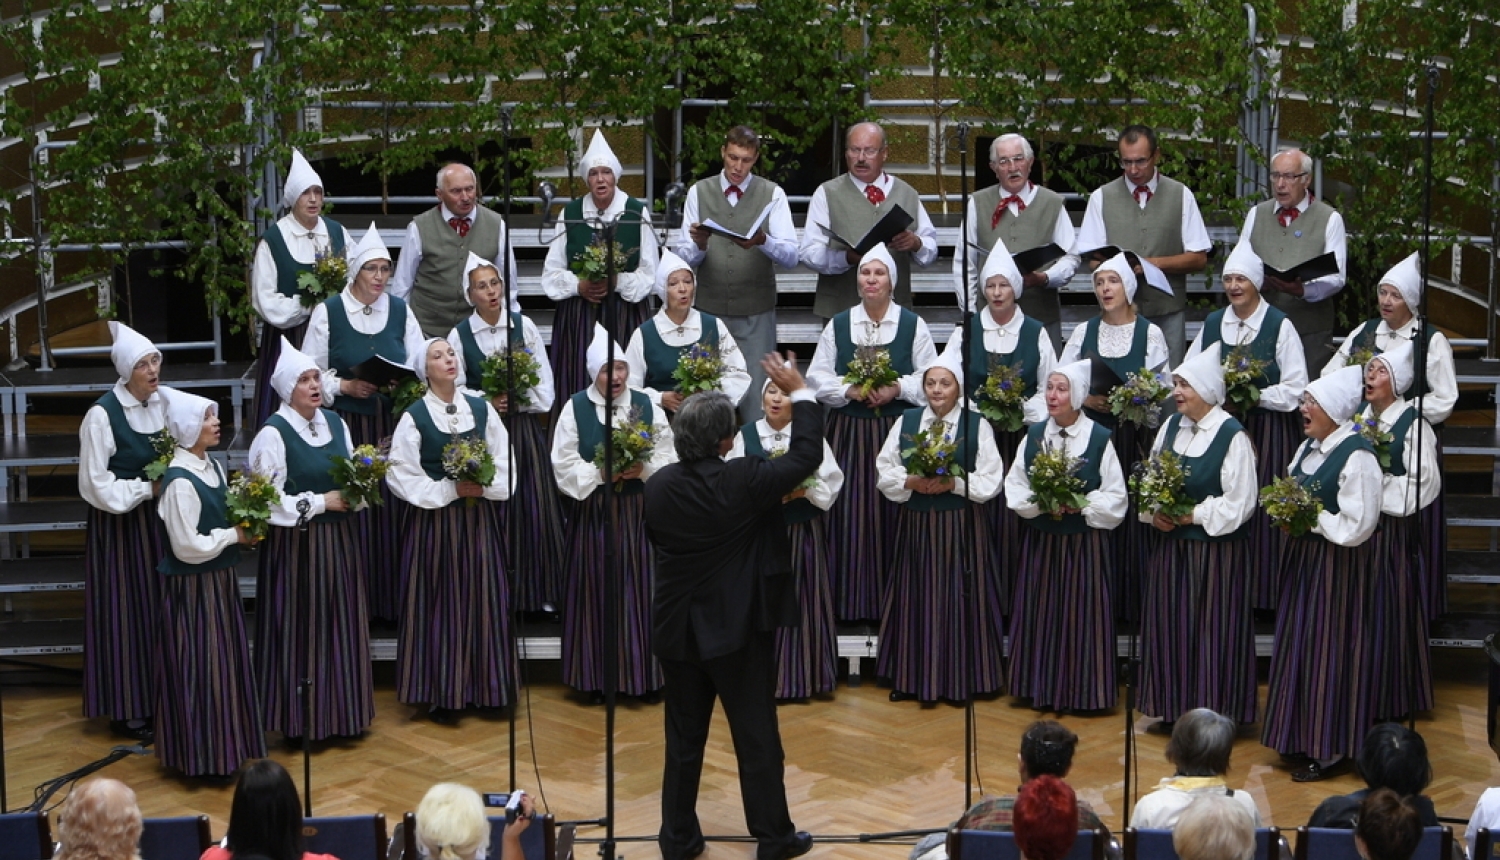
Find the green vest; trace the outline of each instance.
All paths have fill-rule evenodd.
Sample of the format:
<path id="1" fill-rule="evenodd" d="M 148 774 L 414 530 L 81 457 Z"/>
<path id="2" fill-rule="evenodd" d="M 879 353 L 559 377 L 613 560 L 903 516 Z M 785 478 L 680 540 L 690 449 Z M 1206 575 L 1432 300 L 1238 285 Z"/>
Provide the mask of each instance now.
<path id="1" fill-rule="evenodd" d="M 782 509 L 784 520 L 787 524 L 792 524 L 811 521 L 821 515 L 822 511 L 807 498 L 802 497 L 783 504 Z M 770 459 L 762 444 L 756 428 L 756 423 L 752 422 L 742 426 L 740 433 L 744 450 L 746 456 Z"/>
<path id="2" fill-rule="evenodd" d="M 1322 464 L 1312 473 L 1306 473 L 1302 468 L 1302 463 L 1310 449 L 1306 448 L 1293 464 L 1290 474 L 1300 483 L 1306 485 L 1316 481 L 1316 486 L 1310 486 L 1310 493 L 1322 503 L 1324 510 L 1337 515 L 1340 511 L 1338 500 L 1339 477 L 1350 455 L 1357 450 L 1365 450 L 1373 453 L 1373 445 L 1358 433 L 1352 433 L 1332 451 L 1327 453 Z"/>
<path id="3" fill-rule="evenodd" d="M 595 407 L 585 390 L 572 395 L 571 401 L 578 432 L 578 452 L 581 460 L 592 463 L 598 449 L 605 444 L 605 428 L 598 418 Z M 639 419 L 649 425 L 654 421 L 654 415 L 649 397 L 642 392 L 630 390 L 631 407 L 639 410 Z M 626 480 L 620 492 L 627 494 L 643 493 L 644 481 L 640 479 Z"/>
<path id="4" fill-rule="evenodd" d="M 1122 381 L 1127 379 L 1129 374 L 1139 372 L 1145 364 L 1150 321 L 1142 314 L 1138 314 L 1134 326 L 1131 349 L 1124 357 L 1108 358 L 1099 353 L 1098 336 L 1102 317 L 1093 317 L 1085 323 L 1085 335 L 1080 350 L 1080 359 L 1098 359 L 1109 367 Z M 1116 419 L 1113 414 L 1107 412 L 1101 413 L 1085 408 L 1090 418 L 1111 428 L 1115 426 Z"/>
<path id="5" fill-rule="evenodd" d="M 1227 417 L 1220 425 L 1209 447 L 1200 455 L 1192 457 L 1179 454 L 1187 473 L 1184 483 L 1184 493 L 1196 503 L 1200 503 L 1210 497 L 1223 495 L 1221 468 L 1235 434 L 1244 432 L 1243 426 L 1232 417 Z M 1228 535 L 1210 536 L 1202 526 L 1197 524 L 1179 525 L 1166 535 L 1167 539 L 1213 542 L 1226 542 L 1245 539 L 1248 534 L 1249 520 Z M 1169 449 L 1180 428 L 1182 415 L 1174 412 L 1161 431 L 1166 439 L 1163 450 Z"/>
<path id="6" fill-rule="evenodd" d="M 674 374 L 681 356 L 690 346 L 670 346 L 662 339 L 655 319 L 649 319 L 638 330 L 642 338 L 642 350 L 646 367 L 644 386 L 660 392 L 674 391 L 677 385 Z M 717 351 L 719 344 L 717 318 L 700 311 L 700 335 L 697 344 Z"/>
<path id="7" fill-rule="evenodd" d="M 322 447 L 313 447 L 279 414 L 270 415 L 266 423 L 277 430 L 282 440 L 286 454 L 286 474 L 283 492 L 290 497 L 305 492 L 323 494 L 340 488 L 332 478 L 333 457 L 343 455 L 349 448 L 342 421 L 331 409 L 321 409 L 330 431 L 331 443 Z M 327 511 L 310 519 L 315 523 L 331 523 L 343 520 L 351 516 L 349 511 Z"/>
<path id="8" fill-rule="evenodd" d="M 387 324 L 381 332 L 371 335 L 360 332 L 351 325 L 344 308 L 342 295 L 335 295 L 324 301 L 329 324 L 329 366 L 342 378 L 352 378 L 352 369 L 364 361 L 378 354 L 392 362 L 403 363 L 407 361 L 405 339 L 407 306 L 400 298 L 389 296 Z M 357 415 L 374 415 L 378 410 L 389 410 L 392 403 L 386 394 L 379 393 L 369 398 L 339 397 L 336 401 L 338 409 Z"/>
<path id="9" fill-rule="evenodd" d="M 615 230 L 615 243 L 628 256 L 623 270 L 632 271 L 639 267 L 642 227 L 644 220 L 644 203 L 628 195 Z M 563 214 L 566 227 L 566 256 L 569 264 L 580 255 L 595 240 L 595 230 L 583 221 L 583 198 L 576 198 L 564 207 Z M 625 193 L 617 189 L 616 194 Z"/>
<path id="10" fill-rule="evenodd" d="M 1037 344 L 1043 330 L 1043 324 L 1028 314 L 1024 318 L 1018 335 L 1019 341 L 1016 349 L 1009 353 L 989 353 L 984 344 L 984 329 L 977 316 L 972 330 L 977 336 L 970 338 L 966 344 L 965 369 L 966 395 L 971 398 L 987 378 L 993 366 L 1004 364 L 1017 369 L 1024 386 L 1025 398 L 1033 397 L 1037 390 L 1037 374 L 1040 364 L 1040 354 Z"/>
<path id="11" fill-rule="evenodd" d="M 1283 228 L 1277 218 L 1278 205 L 1274 199 L 1257 204 L 1254 224 L 1249 237 L 1251 248 L 1268 267 L 1284 271 L 1331 250 L 1325 247 L 1326 227 L 1334 209 L 1320 200 L 1314 200 L 1303 214 Z M 1264 298 L 1287 315 L 1301 337 L 1331 330 L 1336 320 L 1335 303 L 1332 297 L 1323 301 L 1313 302 L 1277 291 L 1266 293 Z"/>
<path id="12" fill-rule="evenodd" d="M 951 431 L 958 455 L 966 474 L 973 472 L 977 458 L 980 416 L 966 409 L 962 421 L 952 421 L 954 427 Z M 962 510 L 969 502 L 965 497 L 950 492 L 938 495 L 919 494 L 913 493 L 905 504 L 910 509 L 921 512 Z M 900 440 L 901 460 L 904 466 L 909 462 L 911 453 L 907 448 L 908 439 L 923 429 L 920 424 L 924 408 L 914 407 L 904 412 L 900 424 Z"/>
<path id="13" fill-rule="evenodd" d="M 1256 381 L 1257 388 L 1263 388 L 1279 384 L 1281 378 L 1280 369 L 1276 357 L 1276 347 L 1282 325 L 1286 318 L 1284 314 L 1273 306 L 1268 306 L 1260 328 L 1248 346 L 1249 352 L 1253 359 L 1265 362 L 1264 369 Z M 1227 313 L 1233 313 L 1231 308 L 1223 308 L 1211 312 L 1204 324 L 1202 345 L 1204 349 L 1215 343 L 1222 343 L 1222 323 Z M 1221 356 L 1227 360 L 1235 345 L 1224 343 L 1221 347 Z M 1255 406 L 1253 412 L 1264 412 L 1263 407 Z"/>
<path id="14" fill-rule="evenodd" d="M 483 205 L 476 205 L 471 215 L 471 224 L 468 234 L 462 237 L 442 219 L 440 206 L 430 209 L 413 218 L 421 243 L 422 253 L 407 297 L 410 307 L 426 337 L 443 337 L 472 311 L 466 299 L 463 273 L 470 251 L 488 259 L 499 246 L 504 225 L 500 216 Z M 494 265 L 506 277 L 506 261 L 496 260 Z"/>
<path id="15" fill-rule="evenodd" d="M 1359 333 L 1351 347 L 1350 355 L 1361 349 L 1367 349 L 1377 356 L 1382 352 L 1376 345 L 1377 328 L 1382 321 L 1380 317 L 1363 323 Z M 1410 400 L 1432 392 L 1427 379 L 1426 367 L 1420 369 L 1414 368 L 1414 379 L 1408 391 L 1401 395 Z M 1433 338 L 1439 330 L 1429 323 L 1424 329 L 1427 343 L 1427 355 L 1431 355 Z"/>
<path id="16" fill-rule="evenodd" d="M 915 372 L 913 354 L 917 317 L 915 313 L 903 307 L 900 312 L 897 334 L 891 343 L 882 346 L 889 352 L 892 366 L 899 375 L 906 376 Z M 856 346 L 851 333 L 851 312 L 846 310 L 836 315 L 829 324 L 833 326 L 836 347 L 835 373 L 841 376 L 847 372 L 848 366 L 855 356 Z M 839 408 L 841 412 L 856 417 L 869 418 L 876 417 L 872 409 L 861 402 L 850 402 Z M 898 399 L 887 406 L 892 412 L 909 408 L 914 405 Z"/>
<path id="17" fill-rule="evenodd" d="M 840 175 L 822 185 L 827 205 L 831 230 L 852 242 L 858 242 L 890 209 L 889 205 L 899 205 L 916 220 L 919 216 L 921 201 L 915 190 L 900 178 L 893 178 L 890 192 L 882 206 L 873 206 L 848 175 Z M 831 318 L 859 303 L 858 282 L 858 265 L 838 275 L 818 275 L 814 313 L 823 318 Z M 900 252 L 888 249 L 897 266 L 894 302 L 903 306 L 911 305 L 911 252 Z M 816 226 L 809 225 L 806 229 L 821 232 Z M 831 249 L 838 253 L 845 249 L 839 247 Z"/>
<path id="18" fill-rule="evenodd" d="M 288 297 L 297 298 L 309 294 L 296 283 L 300 274 L 313 271 L 313 264 L 299 262 L 291 254 L 278 224 L 273 224 L 262 236 L 276 266 L 277 278 L 276 288 L 279 293 Z M 334 256 L 343 256 L 345 231 L 340 224 L 332 219 L 321 217 L 330 238 L 331 251 Z"/>
<path id="19" fill-rule="evenodd" d="M 220 479 L 220 486 L 211 489 L 191 472 L 180 467 L 168 468 L 161 479 L 164 490 L 174 480 L 182 479 L 189 482 L 199 497 L 201 508 L 196 530 L 199 534 L 208 535 L 214 530 L 230 528 L 227 505 L 227 479 L 221 466 L 213 460 Z M 190 564 L 180 561 L 173 553 L 170 540 L 164 537 L 163 542 L 165 554 L 157 565 L 157 572 L 167 575 L 185 575 L 211 572 L 233 567 L 240 561 L 241 545 L 237 543 L 230 546 L 213 559 L 199 564 Z"/>
<path id="20" fill-rule="evenodd" d="M 975 233 L 980 248 L 987 252 L 992 249 L 997 238 L 1003 239 L 1006 248 L 1014 254 L 1052 243 L 1055 225 L 1064 205 L 1061 197 L 1049 189 L 1038 187 L 1031 204 L 1017 216 L 1007 211 L 995 228 L 990 226 L 994 211 L 1002 197 L 999 184 L 976 191 L 972 198 L 976 218 Z M 1024 290 L 1017 303 L 1027 317 L 1036 319 L 1044 326 L 1061 322 L 1060 291 L 1050 288 Z M 971 271 L 975 295 L 981 295 L 980 271 Z"/>
<path id="21" fill-rule="evenodd" d="M 470 325 L 470 321 L 467 317 L 455 326 L 460 341 L 465 370 L 465 387 L 477 391 L 482 390 L 482 364 L 487 357 L 480 348 Z M 508 332 L 508 340 L 511 350 L 517 350 L 524 348 L 525 344 L 522 315 L 511 311 Z"/>
<path id="22" fill-rule="evenodd" d="M 1408 402 L 1400 416 L 1392 425 L 1389 431 L 1393 440 L 1389 443 L 1390 465 L 1387 474 L 1396 477 L 1403 477 L 1409 473 L 1405 457 L 1408 440 L 1417 415 L 1414 405 Z M 1437 464 L 1426 464 L 1435 469 Z M 1366 406 L 1365 412 L 1370 411 L 1371 407 Z"/>
<path id="23" fill-rule="evenodd" d="M 124 407 L 112 389 L 95 401 L 106 413 L 115 443 L 116 450 L 107 463 L 107 468 L 117 480 L 145 480 L 145 467 L 157 459 L 157 455 L 152 440 L 152 434 L 142 434 L 131 428 L 125 415 Z"/>
<path id="24" fill-rule="evenodd" d="M 1159 173 L 1157 189 L 1144 209 L 1137 203 L 1130 183 L 1122 176 L 1101 187 L 1101 211 L 1108 243 L 1133 251 L 1144 257 L 1173 256 L 1184 252 L 1181 224 L 1185 186 Z M 1170 296 L 1141 280 L 1136 298 L 1139 312 L 1149 318 L 1183 311 L 1186 306 L 1186 276 L 1181 274 L 1170 275 L 1166 277 L 1174 292 Z"/>
<path id="25" fill-rule="evenodd" d="M 454 434 L 439 430 L 432 418 L 425 398 L 415 402 L 407 409 L 420 433 L 420 464 L 425 474 L 433 481 L 451 480 L 443 467 L 443 450 L 450 443 L 461 438 L 476 438 L 483 442 L 486 438 L 487 422 L 487 407 L 484 400 L 468 395 L 462 395 L 472 410 L 476 425 L 471 430 L 461 434 Z M 505 452 L 489 451 L 492 458 L 505 456 Z"/>
<path id="26" fill-rule="evenodd" d="M 743 249 L 725 237 L 711 233 L 703 260 L 698 267 L 695 306 L 721 316 L 748 316 L 775 310 L 776 305 L 776 276 L 772 260 L 758 248 Z M 731 205 L 720 189 L 720 176 L 716 175 L 695 183 L 692 193 L 696 195 L 700 221 L 710 220 L 742 234 L 749 230 L 757 216 L 768 207 L 778 186 L 758 175 L 752 179 L 736 204 Z"/>
<path id="27" fill-rule="evenodd" d="M 1082 493 L 1086 494 L 1099 488 L 1102 482 L 1100 464 L 1111 435 L 1110 430 L 1097 422 L 1093 426 L 1088 445 L 1082 458 L 1082 465 L 1078 475 L 1084 482 Z M 1082 513 L 1064 514 L 1060 519 L 1054 519 L 1046 513 L 1024 521 L 1043 532 L 1054 534 L 1082 534 L 1089 528 Z M 1027 429 L 1026 441 L 1024 451 L 1024 461 L 1028 470 L 1040 449 L 1047 425 L 1045 421 L 1033 425 Z"/>

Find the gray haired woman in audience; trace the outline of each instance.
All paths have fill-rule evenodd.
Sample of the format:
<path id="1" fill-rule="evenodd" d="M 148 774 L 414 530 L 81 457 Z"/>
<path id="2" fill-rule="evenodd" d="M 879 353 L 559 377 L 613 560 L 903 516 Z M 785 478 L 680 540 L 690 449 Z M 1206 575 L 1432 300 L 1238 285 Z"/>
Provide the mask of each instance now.
<path id="1" fill-rule="evenodd" d="M 1255 822 L 1244 806 L 1226 794 L 1213 793 L 1198 797 L 1181 812 L 1173 833 L 1173 847 L 1180 860 L 1251 860 L 1255 854 Z"/>
<path id="2" fill-rule="evenodd" d="M 137 849 L 143 825 L 135 794 L 128 786 L 114 779 L 97 778 L 79 784 L 70 794 L 57 819 L 57 831 L 60 847 L 55 856 L 59 860 L 140 860 Z M 34 839 L 30 846 L 36 848 Z"/>
<path id="3" fill-rule="evenodd" d="M 1173 829 L 1184 809 L 1201 796 L 1213 794 L 1230 796 L 1250 813 L 1255 826 L 1259 827 L 1259 817 L 1254 801 L 1247 792 L 1229 789 L 1225 781 L 1236 731 L 1235 721 L 1208 709 L 1201 708 L 1190 711 L 1177 721 L 1165 753 L 1166 757 L 1176 768 L 1173 776 L 1163 779 L 1154 791 L 1141 799 L 1132 813 L 1130 826 L 1139 829 Z"/>

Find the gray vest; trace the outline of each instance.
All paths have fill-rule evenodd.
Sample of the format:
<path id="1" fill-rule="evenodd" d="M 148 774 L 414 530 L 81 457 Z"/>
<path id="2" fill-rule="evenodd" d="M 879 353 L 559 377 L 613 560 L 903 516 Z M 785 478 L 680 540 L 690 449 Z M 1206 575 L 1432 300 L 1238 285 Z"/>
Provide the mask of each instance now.
<path id="1" fill-rule="evenodd" d="M 1148 257 L 1173 256 L 1184 252 L 1181 224 L 1184 185 L 1158 173 L 1158 189 L 1143 209 L 1138 205 L 1133 195 L 1133 189 L 1123 176 L 1101 187 L 1102 215 L 1108 243 Z M 1179 274 L 1166 276 L 1174 294 L 1170 296 L 1140 279 L 1136 295 L 1137 310 L 1148 319 L 1185 310 L 1186 304 L 1186 276 Z"/>
<path id="2" fill-rule="evenodd" d="M 499 245 L 503 223 L 500 216 L 483 205 L 477 205 L 473 211 L 471 226 L 467 236 L 462 237 L 441 218 L 441 207 L 435 207 L 414 217 L 421 243 L 422 254 L 407 302 L 426 337 L 445 337 L 450 330 L 473 312 L 463 293 L 462 274 L 470 249 L 488 259 Z M 505 262 L 496 260 L 501 275 L 505 278 Z"/>
<path id="3" fill-rule="evenodd" d="M 1286 227 L 1282 227 L 1277 218 L 1278 203 L 1273 199 L 1257 205 L 1255 221 L 1250 236 L 1251 248 L 1267 266 L 1280 270 L 1285 270 L 1326 252 L 1325 242 L 1327 225 L 1333 208 L 1315 199 L 1303 213 Z M 1277 291 L 1268 291 L 1263 296 L 1271 305 L 1283 311 L 1291 321 L 1301 337 L 1333 330 L 1336 320 L 1336 303 L 1332 299 L 1313 302 Z"/>
<path id="4" fill-rule="evenodd" d="M 695 308 L 716 316 L 748 316 L 774 310 L 777 298 L 774 265 L 770 258 L 758 248 L 743 249 L 726 238 L 715 234 L 710 236 L 704 259 L 699 266 Z M 736 205 L 731 205 L 721 191 L 719 175 L 695 183 L 693 193 L 697 195 L 698 211 L 701 221 L 711 220 L 742 234 L 749 230 L 757 216 L 769 206 L 777 185 L 761 177 L 755 177 Z"/>
<path id="5" fill-rule="evenodd" d="M 893 177 L 891 189 L 884 203 L 878 207 L 871 204 L 846 173 L 822 184 L 827 204 L 831 229 L 851 242 L 858 242 L 889 210 L 889 205 L 899 205 L 914 218 L 918 217 L 921 203 L 915 190 L 903 180 Z M 839 275 L 819 275 L 814 310 L 819 317 L 829 318 L 858 304 L 858 266 L 853 266 Z M 890 250 L 898 270 L 894 301 L 905 308 L 911 303 L 911 253 Z M 818 231 L 817 226 L 809 225 L 807 229 Z"/>
<path id="6" fill-rule="evenodd" d="M 1055 224 L 1064 207 L 1063 198 L 1048 189 L 1038 187 L 1031 204 L 1017 216 L 1008 211 L 995 228 L 990 228 L 992 217 L 1001 197 L 1001 189 L 998 184 L 977 191 L 972 198 L 976 218 L 975 233 L 982 248 L 987 252 L 992 248 L 997 237 L 1002 239 L 1012 255 L 1052 243 Z M 1061 319 L 1059 292 L 1053 288 L 1025 290 L 1017 303 L 1027 317 L 1034 318 L 1045 326 L 1059 323 Z M 977 285 L 980 272 L 970 272 L 971 280 Z"/>

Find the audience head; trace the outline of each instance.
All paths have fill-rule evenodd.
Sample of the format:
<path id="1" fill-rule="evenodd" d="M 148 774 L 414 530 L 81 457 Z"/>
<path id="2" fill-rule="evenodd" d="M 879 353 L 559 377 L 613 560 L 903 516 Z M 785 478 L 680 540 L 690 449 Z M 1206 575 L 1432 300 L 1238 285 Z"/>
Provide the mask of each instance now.
<path id="1" fill-rule="evenodd" d="M 1410 860 L 1421 840 L 1423 828 L 1419 811 L 1409 797 L 1401 797 L 1389 788 L 1376 788 L 1361 802 L 1355 827 L 1356 846 L 1361 856 L 1369 860 Z"/>
<path id="2" fill-rule="evenodd" d="M 1236 729 L 1234 721 L 1205 708 L 1198 708 L 1188 712 L 1177 721 L 1165 752 L 1166 758 L 1175 765 L 1179 776 L 1220 776 L 1227 773 Z"/>
<path id="3" fill-rule="evenodd" d="M 1070 770 L 1078 739 L 1077 735 L 1061 724 L 1052 720 L 1043 720 L 1032 723 L 1023 735 L 1018 756 L 1023 782 L 1045 775 L 1065 778 Z"/>
<path id="4" fill-rule="evenodd" d="M 138 857 L 138 845 L 142 830 L 142 819 L 133 790 L 115 779 L 96 778 L 77 785 L 63 806 L 57 822 L 57 836 L 62 848 L 58 857 L 70 860 L 129 860 Z"/>
<path id="5" fill-rule="evenodd" d="M 1402 796 L 1421 794 L 1432 780 L 1432 771 L 1424 741 L 1420 734 L 1398 723 L 1382 723 L 1371 729 L 1357 758 L 1359 772 L 1371 789 L 1388 788 Z"/>
<path id="6" fill-rule="evenodd" d="M 270 860 L 300 860 L 303 854 L 301 805 L 297 790 L 288 772 L 278 763 L 269 759 L 258 759 L 247 764 L 241 772 L 232 803 L 226 840 L 228 849 L 236 855 L 262 855 Z"/>
<path id="7" fill-rule="evenodd" d="M 1014 807 L 1012 827 L 1017 845 L 1026 860 L 1061 860 L 1070 850 L 1078 832 L 1077 800 L 1073 789 L 1060 779 L 1050 775 L 1042 775 L 1031 780 L 1022 786 Z"/>
<path id="8" fill-rule="evenodd" d="M 1173 846 L 1180 860 L 1250 860 L 1255 854 L 1255 822 L 1248 810 L 1238 801 L 1226 794 L 1214 793 L 1198 797 L 1181 813 L 1173 830 Z"/>
<path id="9" fill-rule="evenodd" d="M 490 827 L 480 795 L 469 787 L 453 783 L 442 783 L 429 789 L 416 810 L 416 836 L 421 854 L 431 860 L 473 860 L 489 847 Z"/>

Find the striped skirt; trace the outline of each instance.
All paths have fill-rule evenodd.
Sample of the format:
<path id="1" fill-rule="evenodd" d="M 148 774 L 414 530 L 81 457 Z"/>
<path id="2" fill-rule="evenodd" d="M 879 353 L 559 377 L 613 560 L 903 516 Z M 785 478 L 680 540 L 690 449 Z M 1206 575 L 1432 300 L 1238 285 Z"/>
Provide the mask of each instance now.
<path id="1" fill-rule="evenodd" d="M 368 565 L 362 545 L 356 542 L 353 517 L 338 522 L 310 523 L 307 532 L 307 569 L 301 568 L 302 534 L 297 528 L 273 527 L 259 554 L 254 658 L 266 729 L 317 740 L 332 736 L 357 736 L 369 726 L 374 716 L 367 607 L 361 571 Z M 304 677 L 311 677 L 311 719 L 304 715 L 298 685 Z"/>
<path id="2" fill-rule="evenodd" d="M 1163 537 L 1147 563 L 1141 620 L 1142 670 L 1140 686 L 1140 711 L 1172 722 L 1193 708 L 1207 707 L 1242 724 L 1254 723 L 1257 711 L 1256 655 L 1247 563 L 1250 548 L 1247 540 L 1213 542 Z"/>
<path id="3" fill-rule="evenodd" d="M 1317 758 L 1356 754 L 1366 732 L 1380 715 L 1379 686 L 1374 677 L 1382 668 L 1376 658 L 1374 600 L 1379 569 L 1374 538 L 1357 547 L 1342 547 L 1316 536 L 1286 539 L 1282 562 L 1286 574 L 1282 581 L 1263 730 L 1263 743 L 1283 754 L 1301 753 Z"/>
<path id="4" fill-rule="evenodd" d="M 779 699 L 803 699 L 833 690 L 837 679 L 836 631 L 823 520 L 821 516 L 809 521 L 788 525 L 789 537 L 793 550 L 793 570 L 797 578 L 801 625 L 794 628 L 779 628 L 775 634 L 775 649 L 778 668 L 775 696 Z"/>
<path id="5" fill-rule="evenodd" d="M 894 542 L 895 529 L 900 506 L 886 499 L 878 490 L 877 457 L 886 437 L 898 418 L 900 410 L 893 409 L 892 414 L 873 418 L 852 417 L 835 410 L 827 414 L 827 439 L 845 479 L 840 496 L 825 515 L 833 574 L 836 618 L 841 621 L 862 621 L 880 619 Z"/>
<path id="6" fill-rule="evenodd" d="M 974 696 L 1000 690 L 1003 626 L 999 602 L 984 571 L 994 567 L 993 547 L 987 528 L 989 516 L 982 505 L 971 504 L 959 511 L 918 512 L 903 506 L 899 516 L 893 566 L 880 629 L 877 674 L 890 680 L 894 689 L 925 702 L 942 699 L 961 703 Z"/>
<path id="7" fill-rule="evenodd" d="M 995 563 L 986 572 L 1003 613 L 1009 614 L 1014 584 L 1019 567 L 1023 532 L 1022 519 L 1004 503 L 1003 498 L 998 497 L 980 508 L 988 514 L 991 541 L 995 550 Z M 1008 473 L 1020 444 L 1025 438 L 1025 429 L 1012 432 L 999 431 L 991 424 L 1003 464 L 1002 474 Z"/>
<path id="8" fill-rule="evenodd" d="M 506 419 L 515 458 L 515 488 L 507 503 L 507 544 L 518 551 L 506 559 L 511 571 L 511 606 L 518 611 L 539 611 L 549 604 L 553 607 L 561 607 L 564 588 L 563 561 L 566 532 L 559 492 L 552 473 L 548 439 L 539 414 L 519 413 Z"/>
<path id="9" fill-rule="evenodd" d="M 593 338 L 595 323 L 606 326 L 618 347 L 623 350 L 635 330 L 651 316 L 648 301 L 626 302 L 616 293 L 609 293 L 604 303 L 594 304 L 580 297 L 566 298 L 556 303 L 553 321 L 552 336 L 548 351 L 554 374 L 554 387 L 557 392 L 578 392 L 593 384 L 587 372 L 586 357 L 587 349 Z M 551 414 L 555 417 L 569 399 L 560 395 L 555 401 Z M 606 322 L 605 304 L 612 308 L 614 317 L 612 326 Z M 616 360 L 624 361 L 621 353 Z"/>
<path id="10" fill-rule="evenodd" d="M 398 636 L 397 693 L 399 701 L 455 710 L 470 706 L 499 707 L 511 703 L 518 673 L 510 623 L 507 579 L 496 503 L 481 499 L 470 505 L 463 499 L 436 510 L 410 506 L 403 565 L 408 571 L 404 609 Z"/>
<path id="11" fill-rule="evenodd" d="M 84 639 L 83 711 L 86 717 L 107 717 L 118 720 L 148 719 L 154 714 L 154 663 L 160 628 L 161 578 L 155 567 L 165 553 L 155 499 L 148 499 L 127 513 L 118 516 L 89 507 L 84 565 Z"/>
<path id="12" fill-rule="evenodd" d="M 1255 452 L 1258 487 L 1265 487 L 1278 478 L 1285 476 L 1297 449 L 1304 437 L 1298 412 L 1277 412 L 1254 409 L 1242 421 Z M 1281 579 L 1285 571 L 1281 566 L 1283 546 L 1287 539 L 1282 531 L 1274 525 L 1264 511 L 1258 505 L 1249 522 L 1249 568 L 1252 607 L 1258 610 L 1277 610 Z"/>
<path id="13" fill-rule="evenodd" d="M 401 599 L 405 592 L 404 571 L 401 565 L 403 548 L 402 531 L 405 515 L 410 506 L 395 496 L 383 482 L 379 493 L 384 503 L 354 514 L 355 541 L 367 549 L 366 590 L 370 617 L 392 621 L 401 618 Z M 336 410 L 349 426 L 351 446 L 366 444 L 387 445 L 397 420 L 383 408 L 372 415 L 360 415 Z"/>
<path id="14" fill-rule="evenodd" d="M 1112 559 L 1108 532 L 1092 529 L 1073 535 L 1049 534 L 1028 526 L 1024 531 L 1020 572 L 1014 589 L 1009 638 L 1010 691 L 1013 696 L 1031 698 L 1036 708 L 1094 710 L 1112 707 L 1117 699 L 1114 610 L 1111 604 Z"/>
<path id="15" fill-rule="evenodd" d="M 613 574 L 617 600 L 614 608 L 617 681 L 616 692 L 639 695 L 662 688 L 661 670 L 651 651 L 651 613 L 654 583 L 654 557 L 644 527 L 644 494 L 617 494 L 609 487 L 601 486 L 578 505 L 570 529 L 565 568 L 568 578 L 564 604 L 562 655 L 565 683 L 581 691 L 604 691 L 606 682 L 604 637 L 606 620 L 605 577 Z M 617 526 L 614 550 L 616 572 L 606 570 L 606 530 L 610 504 L 617 504 Z"/>
<path id="16" fill-rule="evenodd" d="M 1434 501 L 1419 513 L 1422 531 L 1420 542 L 1423 565 L 1422 574 L 1418 580 L 1421 590 L 1420 598 L 1427 609 L 1428 619 L 1435 620 L 1447 611 L 1446 551 L 1447 545 L 1445 494 L 1440 491 Z M 1442 474 L 1444 460 L 1440 428 L 1434 428 L 1437 441 L 1437 455 L 1435 464 L 1421 464 L 1424 470 L 1431 468 Z"/>
<path id="17" fill-rule="evenodd" d="M 1433 705 L 1428 619 L 1422 611 L 1419 597 L 1424 579 L 1421 567 L 1425 562 L 1419 552 L 1413 565 L 1413 541 L 1420 543 L 1422 537 L 1413 530 L 1420 527 L 1408 517 L 1394 517 L 1382 514 L 1379 527 L 1372 541 L 1380 566 L 1375 579 L 1370 634 L 1377 664 L 1373 677 L 1379 685 L 1377 719 L 1398 719 L 1412 712 L 1430 710 Z"/>
<path id="18" fill-rule="evenodd" d="M 296 348 L 300 348 L 308 325 L 306 320 L 290 328 L 282 329 L 261 320 L 260 324 L 261 334 L 257 354 L 255 386 L 252 407 L 252 427 L 257 428 L 264 426 L 266 419 L 278 410 L 281 400 L 271 385 L 271 379 L 281 351 L 281 339 L 284 335 Z"/>
<path id="19" fill-rule="evenodd" d="M 1127 497 L 1127 513 L 1123 522 L 1109 533 L 1113 548 L 1115 573 L 1111 583 L 1111 595 L 1117 619 L 1133 623 L 1139 619 L 1146 561 L 1157 545 L 1159 532 L 1150 525 L 1139 521 L 1137 507 L 1133 498 Z M 1120 422 L 1110 437 L 1124 474 L 1128 479 L 1138 463 L 1148 458 L 1156 429 L 1139 427 L 1129 422 Z"/>
<path id="20" fill-rule="evenodd" d="M 162 577 L 161 629 L 156 660 L 156 750 L 163 766 L 174 768 L 189 776 L 233 774 L 244 761 L 265 756 L 266 750 L 237 579 L 233 567 L 210 572 Z"/>

